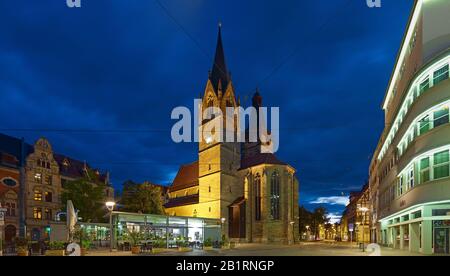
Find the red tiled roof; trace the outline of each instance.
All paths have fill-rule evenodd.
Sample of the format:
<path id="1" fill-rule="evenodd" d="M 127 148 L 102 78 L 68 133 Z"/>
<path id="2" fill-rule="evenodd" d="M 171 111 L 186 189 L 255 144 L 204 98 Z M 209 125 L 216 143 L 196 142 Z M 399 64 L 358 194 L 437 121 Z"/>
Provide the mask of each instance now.
<path id="1" fill-rule="evenodd" d="M 173 207 L 182 206 L 188 205 L 195 204 L 199 203 L 199 195 L 197 194 L 193 194 L 195 195 L 184 196 L 186 197 L 173 198 L 169 199 L 169 201 L 165 204 L 164 205 L 165 208 L 169 208 Z"/>
<path id="2" fill-rule="evenodd" d="M 190 164 L 184 165 L 181 166 L 169 190 L 171 192 L 180 190 L 196 186 L 198 186 L 198 178 L 199 174 L 198 170 L 199 164 L 198 166 L 198 161 L 194 161 L 196 162 Z"/>
<path id="3" fill-rule="evenodd" d="M 274 154 L 270 153 L 261 153 L 254 155 L 241 160 L 241 165 L 240 170 L 244 169 L 263 164 L 280 165 L 287 165 L 287 164 L 277 159 L 277 158 Z"/>

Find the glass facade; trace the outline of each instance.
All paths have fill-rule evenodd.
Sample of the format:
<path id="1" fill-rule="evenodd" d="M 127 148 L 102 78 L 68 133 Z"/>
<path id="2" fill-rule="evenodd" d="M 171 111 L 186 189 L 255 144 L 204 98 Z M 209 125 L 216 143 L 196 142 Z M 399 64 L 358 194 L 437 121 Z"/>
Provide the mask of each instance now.
<path id="1" fill-rule="evenodd" d="M 117 212 L 113 212 L 113 223 L 114 227 L 113 244 L 114 248 L 119 248 L 127 243 L 127 233 L 134 232 L 140 232 L 140 243 L 147 243 L 151 242 L 155 247 L 173 248 L 178 247 L 179 242 L 188 243 L 191 245 L 198 244 L 203 244 L 207 239 L 211 242 L 221 241 L 221 222 L 217 219 L 212 219 L 188 217 L 180 217 L 146 214 L 141 214 Z"/>

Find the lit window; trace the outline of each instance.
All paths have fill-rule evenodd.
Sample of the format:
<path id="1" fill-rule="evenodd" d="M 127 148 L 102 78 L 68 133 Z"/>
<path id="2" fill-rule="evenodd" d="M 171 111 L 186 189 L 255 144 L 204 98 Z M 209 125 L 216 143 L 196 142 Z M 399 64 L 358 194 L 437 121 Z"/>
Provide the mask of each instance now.
<path id="1" fill-rule="evenodd" d="M 449 66 L 448 64 L 446 65 L 434 72 L 433 77 L 433 81 L 434 85 L 435 85 L 449 78 Z"/>
<path id="2" fill-rule="evenodd" d="M 434 162 L 433 171 L 434 179 L 444 178 L 449 176 L 449 151 L 447 150 L 442 152 L 434 154 Z"/>
<path id="3" fill-rule="evenodd" d="M 42 191 L 41 191 L 38 189 L 37 188 L 34 192 L 34 200 L 37 201 L 42 201 Z"/>
<path id="4" fill-rule="evenodd" d="M 38 220 L 42 219 L 42 208 L 35 207 L 34 209 L 33 207 L 33 218 L 36 219 L 40 219 Z"/>
<path id="5" fill-rule="evenodd" d="M 42 179 L 42 177 L 41 173 L 36 173 L 34 177 L 35 181 L 39 183 L 41 183 Z"/>
<path id="6" fill-rule="evenodd" d="M 430 158 L 428 157 L 423 159 L 420 162 L 420 183 L 425 183 L 429 181 L 430 181 Z"/>

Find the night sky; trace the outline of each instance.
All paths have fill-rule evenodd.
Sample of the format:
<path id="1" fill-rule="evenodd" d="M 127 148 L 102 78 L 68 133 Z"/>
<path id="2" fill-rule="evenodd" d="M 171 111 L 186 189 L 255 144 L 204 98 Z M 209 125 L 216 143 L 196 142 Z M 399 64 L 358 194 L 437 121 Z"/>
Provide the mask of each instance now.
<path id="1" fill-rule="evenodd" d="M 174 144 L 169 133 L 174 122 L 170 118 L 171 110 L 178 105 L 193 108 L 193 99 L 203 93 L 215 48 L 218 21 L 222 21 L 222 32 L 227 65 L 231 72 L 234 85 L 243 105 L 248 106 L 256 86 L 260 88 L 264 106 L 280 106 L 280 149 L 276 156 L 298 169 L 301 204 L 311 209 L 324 204 L 334 216 L 341 212 L 350 191 L 359 190 L 368 177 L 368 166 L 383 126 L 382 101 L 412 5 L 412 0 L 384 0 L 380 9 L 368 9 L 365 0 L 220 1 L 202 0 L 82 0 L 82 9 L 68 9 L 64 0 L 15 1 L 0 1 L 0 132 L 25 139 L 33 144 L 41 135 L 49 139 L 55 151 L 88 162 L 91 166 L 110 171 L 114 187 L 120 188 L 124 180 L 145 181 L 166 184 L 171 182 L 181 164 L 193 162 L 197 157 L 197 144 Z"/>

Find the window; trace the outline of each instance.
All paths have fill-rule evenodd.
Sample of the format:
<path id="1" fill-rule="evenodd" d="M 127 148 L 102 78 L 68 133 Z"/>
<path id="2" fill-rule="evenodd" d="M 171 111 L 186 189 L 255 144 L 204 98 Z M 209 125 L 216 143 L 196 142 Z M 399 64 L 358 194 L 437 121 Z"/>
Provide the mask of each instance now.
<path id="1" fill-rule="evenodd" d="M 43 198 L 42 191 L 38 189 L 34 190 L 34 200 L 37 201 L 42 201 Z"/>
<path id="2" fill-rule="evenodd" d="M 419 95 L 423 94 L 424 92 L 430 88 L 430 82 L 428 77 L 427 79 L 422 82 L 419 86 Z"/>
<path id="3" fill-rule="evenodd" d="M 420 183 L 425 183 L 429 181 L 430 181 L 430 158 L 429 157 L 421 159 L 420 164 Z"/>
<path id="4" fill-rule="evenodd" d="M 408 175 L 408 181 L 409 189 L 413 188 L 414 186 L 414 169 L 413 167 L 409 170 Z"/>
<path id="5" fill-rule="evenodd" d="M 34 177 L 35 181 L 35 182 L 40 183 L 41 183 L 42 177 L 41 173 L 36 173 Z"/>
<path id="6" fill-rule="evenodd" d="M 45 184 L 50 185 L 52 185 L 52 176 L 50 175 L 46 175 L 45 178 Z"/>
<path id="7" fill-rule="evenodd" d="M 280 218 L 280 180 L 279 175 L 277 171 L 276 171 L 272 174 L 271 179 L 271 215 L 272 219 L 277 220 L 281 219 Z"/>
<path id="8" fill-rule="evenodd" d="M 45 215 L 45 219 L 48 220 L 52 220 L 52 210 L 48 208 L 45 208 L 45 213 L 44 211 Z"/>
<path id="9" fill-rule="evenodd" d="M 449 123 L 449 110 L 447 106 L 446 106 L 441 109 L 437 111 L 434 112 L 434 127 L 437 127 L 441 125 Z"/>
<path id="10" fill-rule="evenodd" d="M 38 220 L 42 219 L 42 208 L 35 207 L 34 209 L 33 207 L 33 218 L 36 219 L 40 219 Z"/>
<path id="11" fill-rule="evenodd" d="M 260 221 L 261 219 L 261 180 L 259 174 L 257 174 L 254 181 L 255 200 L 255 219 L 256 221 Z"/>
<path id="12" fill-rule="evenodd" d="M 9 178 L 3 178 L 1 182 L 5 185 L 11 187 L 15 187 L 17 185 L 17 181 L 13 180 L 15 179 Z"/>
<path id="13" fill-rule="evenodd" d="M 52 202 L 52 192 L 45 192 L 45 202 Z"/>
<path id="14" fill-rule="evenodd" d="M 401 196 L 403 193 L 403 175 L 399 177 L 398 182 L 398 196 Z"/>
<path id="15" fill-rule="evenodd" d="M 429 131 L 431 127 L 430 124 L 430 119 L 428 115 L 419 121 L 419 135 L 425 134 L 425 133 Z"/>
<path id="16" fill-rule="evenodd" d="M 15 217 L 16 215 L 16 203 L 10 202 L 6 202 L 5 205 L 6 210 L 6 214 L 5 214 L 6 216 Z"/>
<path id="17" fill-rule="evenodd" d="M 434 179 L 437 179 L 450 176 L 449 175 L 449 151 L 447 150 L 442 152 L 434 154 L 434 169 L 433 171 L 434 175 Z"/>
<path id="18" fill-rule="evenodd" d="M 433 81 L 434 85 L 435 85 L 449 78 L 449 66 L 448 64 L 446 65 L 434 72 L 433 77 Z"/>

